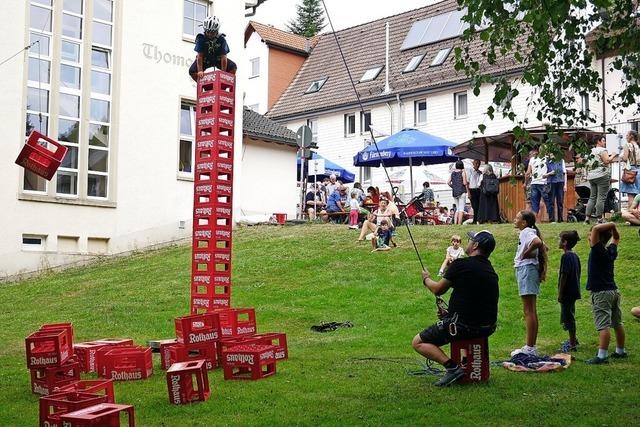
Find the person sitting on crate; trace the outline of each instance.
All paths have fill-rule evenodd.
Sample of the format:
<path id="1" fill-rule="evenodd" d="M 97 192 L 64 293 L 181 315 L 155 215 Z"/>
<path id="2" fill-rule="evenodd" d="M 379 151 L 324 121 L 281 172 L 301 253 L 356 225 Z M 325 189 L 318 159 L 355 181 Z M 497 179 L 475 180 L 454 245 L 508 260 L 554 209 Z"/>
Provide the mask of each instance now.
<path id="1" fill-rule="evenodd" d="M 220 70 L 235 74 L 238 66 L 231 60 L 226 57 L 230 50 L 225 38 L 225 34 L 218 34 L 220 23 L 218 18 L 214 16 L 208 16 L 202 24 L 204 32 L 196 36 L 194 49 L 197 53 L 196 59 L 189 68 L 189 73 L 192 79 L 197 82 L 203 75 L 206 69 L 214 66 Z"/>
<path id="2" fill-rule="evenodd" d="M 454 341 L 476 338 L 488 337 L 495 331 L 497 317 L 499 293 L 498 276 L 488 258 L 496 246 L 494 236 L 488 231 L 484 230 L 476 233 L 468 232 L 469 241 L 465 251 L 468 257 L 458 259 L 452 262 L 442 278 L 438 281 L 433 280 L 428 270 L 422 271 L 423 283 L 435 296 L 441 296 L 451 288 L 453 289 L 449 302 L 448 312 L 442 314 L 441 319 L 415 336 L 411 344 L 416 352 L 428 359 L 442 364 L 446 369 L 445 375 L 433 385 L 440 386 L 447 386 L 461 379 L 465 374 L 463 369 L 439 348 Z"/>

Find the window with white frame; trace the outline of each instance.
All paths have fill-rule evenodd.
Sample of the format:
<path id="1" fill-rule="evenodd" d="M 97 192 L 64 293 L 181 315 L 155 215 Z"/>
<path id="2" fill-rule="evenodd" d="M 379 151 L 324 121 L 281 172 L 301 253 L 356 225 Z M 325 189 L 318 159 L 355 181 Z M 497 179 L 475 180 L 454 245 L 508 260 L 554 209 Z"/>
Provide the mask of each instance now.
<path id="1" fill-rule="evenodd" d="M 427 104 L 426 100 L 415 100 L 414 103 L 414 125 L 421 125 L 426 124 L 427 118 Z"/>
<path id="2" fill-rule="evenodd" d="M 382 66 L 379 66 L 368 69 L 365 72 L 359 81 L 360 82 L 372 81 L 372 80 L 376 79 L 383 67 Z"/>
<path id="3" fill-rule="evenodd" d="M 452 48 L 444 48 L 446 49 L 441 49 L 436 55 L 430 65 L 431 67 L 438 66 L 444 63 L 444 62 L 448 56 Z"/>
<path id="4" fill-rule="evenodd" d="M 311 129 L 312 137 L 312 143 L 317 144 L 318 140 L 318 126 L 317 119 L 313 118 L 315 119 L 307 119 L 307 126 Z"/>
<path id="5" fill-rule="evenodd" d="M 371 167 L 367 166 L 362 168 L 362 181 L 370 181 L 371 179 Z"/>
<path id="6" fill-rule="evenodd" d="M 581 97 L 581 110 L 583 114 L 588 115 L 590 114 L 589 95 L 587 94 L 582 94 Z"/>
<path id="7" fill-rule="evenodd" d="M 360 113 L 360 134 L 362 134 L 369 133 L 371 122 L 371 111 L 365 111 Z"/>
<path id="8" fill-rule="evenodd" d="M 181 100 L 180 117 L 180 128 L 179 151 L 178 173 L 182 176 L 193 176 L 193 169 L 195 153 L 195 105 L 193 102 L 186 100 Z"/>
<path id="9" fill-rule="evenodd" d="M 34 0 L 30 2 L 29 15 L 29 25 L 30 43 L 36 43 L 28 52 L 27 93 L 25 127 L 26 135 L 35 130 L 47 136 L 49 130 L 51 87 L 52 41 L 53 15 L 53 7 L 52 0 Z M 24 192 L 46 193 L 48 189 L 47 181 L 32 172 L 24 170 L 23 187 Z"/>
<path id="10" fill-rule="evenodd" d="M 250 74 L 249 78 L 259 77 L 260 73 L 260 59 L 261 58 L 257 57 L 256 58 L 250 59 Z"/>
<path id="11" fill-rule="evenodd" d="M 415 71 L 420 64 L 425 55 L 421 54 L 422 55 L 417 55 L 411 58 L 411 59 L 403 71 L 403 73 L 407 73 Z"/>
<path id="12" fill-rule="evenodd" d="M 355 114 L 354 113 L 344 114 L 344 136 L 346 137 L 354 135 L 356 132 Z"/>
<path id="13" fill-rule="evenodd" d="M 327 80 L 327 78 L 326 77 L 321 79 L 313 81 L 305 92 L 305 94 L 308 94 L 318 92 L 323 86 Z"/>
<path id="14" fill-rule="evenodd" d="M 454 93 L 454 118 L 458 119 L 467 117 L 468 112 L 467 97 L 467 92 L 467 91 Z"/>
<path id="15" fill-rule="evenodd" d="M 202 0 L 183 0 L 184 15 L 183 16 L 183 35 L 193 39 L 197 34 L 202 32 L 202 24 L 207 15 L 208 9 L 208 1 Z"/>

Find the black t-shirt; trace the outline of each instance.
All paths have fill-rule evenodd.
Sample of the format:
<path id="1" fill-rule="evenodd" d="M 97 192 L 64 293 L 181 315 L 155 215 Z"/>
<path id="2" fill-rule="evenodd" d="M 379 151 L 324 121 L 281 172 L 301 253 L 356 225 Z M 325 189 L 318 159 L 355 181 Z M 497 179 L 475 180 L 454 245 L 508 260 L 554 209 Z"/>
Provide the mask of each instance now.
<path id="1" fill-rule="evenodd" d="M 559 276 L 564 273 L 567 277 L 563 297 L 561 303 L 571 302 L 581 298 L 580 291 L 580 287 L 581 265 L 580 260 L 576 253 L 569 251 L 562 255 L 560 263 Z M 558 286 L 560 286 L 560 277 L 559 277 Z"/>
<path id="2" fill-rule="evenodd" d="M 321 201 L 321 193 L 319 192 L 308 191 L 305 197 L 305 202 Z"/>
<path id="3" fill-rule="evenodd" d="M 443 277 L 451 282 L 452 292 L 449 302 L 449 311 L 458 313 L 460 320 L 470 326 L 487 326 L 496 324 L 497 317 L 499 293 L 498 276 L 487 257 L 479 255 L 455 260 L 449 267 Z"/>
<path id="4" fill-rule="evenodd" d="M 614 279 L 614 262 L 617 257 L 617 245 L 613 243 L 606 247 L 600 241 L 591 248 L 588 261 L 588 276 L 586 289 L 593 292 L 597 292 L 607 290 L 613 290 L 617 289 Z"/>
<path id="5" fill-rule="evenodd" d="M 228 54 L 230 50 L 223 33 L 212 39 L 208 39 L 203 33 L 196 35 L 194 51 L 204 54 L 204 68 L 214 65 L 220 56 Z"/>

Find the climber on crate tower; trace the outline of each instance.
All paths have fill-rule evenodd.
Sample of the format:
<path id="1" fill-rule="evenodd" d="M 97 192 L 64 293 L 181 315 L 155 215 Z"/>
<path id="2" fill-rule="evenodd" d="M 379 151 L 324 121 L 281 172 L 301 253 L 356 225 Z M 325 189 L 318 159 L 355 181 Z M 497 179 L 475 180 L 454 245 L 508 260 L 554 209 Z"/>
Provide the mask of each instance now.
<path id="1" fill-rule="evenodd" d="M 207 68 L 212 67 L 235 74 L 238 66 L 232 61 L 226 57 L 230 50 L 225 38 L 225 34 L 219 34 L 220 22 L 216 16 L 208 16 L 202 24 L 204 33 L 201 33 L 196 36 L 194 49 L 197 53 L 196 59 L 189 68 L 189 74 L 194 81 L 198 81 L 202 77 L 204 72 Z"/>

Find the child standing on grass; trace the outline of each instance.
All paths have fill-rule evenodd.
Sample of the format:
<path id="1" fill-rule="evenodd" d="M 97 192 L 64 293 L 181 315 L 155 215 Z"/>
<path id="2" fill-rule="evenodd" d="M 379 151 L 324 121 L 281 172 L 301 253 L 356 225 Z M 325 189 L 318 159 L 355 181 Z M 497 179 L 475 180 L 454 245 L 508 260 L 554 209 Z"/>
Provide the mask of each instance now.
<path id="1" fill-rule="evenodd" d="M 450 264 L 455 260 L 463 257 L 465 253 L 463 248 L 461 246 L 461 237 L 458 235 L 453 235 L 451 238 L 451 245 L 447 249 L 445 258 L 441 266 L 439 271 L 438 276 L 442 276 Z"/>
<path id="2" fill-rule="evenodd" d="M 536 216 L 532 211 L 523 210 L 518 213 L 514 221 L 514 226 L 520 230 L 518 246 L 514 261 L 519 294 L 522 300 L 526 327 L 526 344 L 522 347 L 511 352 L 512 357 L 520 353 L 537 356 L 536 344 L 538 329 L 538 320 L 536 304 L 537 296 L 540 291 L 540 282 L 545 280 L 547 263 L 545 246 L 540 232 L 536 225 Z"/>
<path id="3" fill-rule="evenodd" d="M 383 251 L 390 250 L 390 244 L 392 244 L 392 232 L 387 219 L 381 221 L 379 226 L 376 230 L 372 239 L 372 252 L 379 251 Z"/>
<path id="4" fill-rule="evenodd" d="M 586 362 L 590 364 L 601 364 L 608 363 L 608 349 L 610 341 L 610 328 L 614 329 L 616 337 L 616 351 L 610 357 L 615 358 L 626 358 L 625 345 L 625 336 L 620 305 L 620 295 L 614 279 L 614 264 L 620 239 L 619 234 L 614 223 L 610 222 L 596 225 L 592 227 L 589 238 L 589 243 L 591 248 L 588 261 L 588 274 L 586 290 L 591 291 L 591 298 L 594 322 L 599 334 L 599 346 L 597 355 Z M 606 245 L 611 239 L 611 244 Z"/>
<path id="5" fill-rule="evenodd" d="M 349 229 L 358 229 L 358 221 L 360 209 L 360 206 L 358 198 L 358 192 L 352 192 L 350 202 L 350 222 Z"/>
<path id="6" fill-rule="evenodd" d="M 558 300 L 561 308 L 560 321 L 563 326 L 564 330 L 568 331 L 569 339 L 563 342 L 560 349 L 561 352 L 566 353 L 577 350 L 578 342 L 576 336 L 575 305 L 575 301 L 581 298 L 580 290 L 581 263 L 577 254 L 572 250 L 579 240 L 578 231 L 562 231 L 559 236 L 559 246 L 564 252 L 561 258 L 560 264 L 558 284 Z"/>

